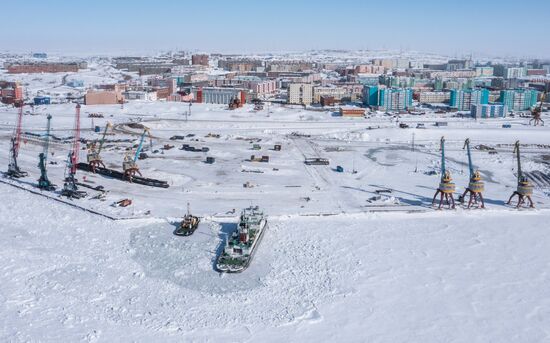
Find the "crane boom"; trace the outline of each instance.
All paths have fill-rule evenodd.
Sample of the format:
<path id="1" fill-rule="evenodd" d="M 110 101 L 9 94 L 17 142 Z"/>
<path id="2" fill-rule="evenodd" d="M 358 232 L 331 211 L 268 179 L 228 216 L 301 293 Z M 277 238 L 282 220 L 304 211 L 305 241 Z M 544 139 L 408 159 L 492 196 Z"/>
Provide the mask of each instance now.
<path id="1" fill-rule="evenodd" d="M 136 151 L 133 161 L 136 162 L 137 162 L 139 156 L 143 147 L 143 144 L 146 133 L 148 134 L 149 132 L 147 128 L 145 128 L 141 136 L 140 141 L 140 142 Z"/>
<path id="2" fill-rule="evenodd" d="M 105 128 L 101 139 L 100 142 L 97 153 L 99 155 L 101 152 L 102 148 L 104 144 L 105 139 L 108 128 L 112 126 L 111 125 L 108 121 Z"/>
<path id="3" fill-rule="evenodd" d="M 468 163 L 469 167 L 470 179 L 473 177 L 474 171 L 471 155 L 470 147 L 469 142 L 470 144 L 470 141 L 468 137 L 465 141 L 465 143 L 463 149 L 465 148 L 467 149 Z"/>
<path id="4" fill-rule="evenodd" d="M 19 108 L 18 114 L 17 123 L 15 131 L 14 152 L 14 157 L 17 158 L 20 145 L 21 134 L 22 128 L 23 108 L 24 105 L 21 101 Z"/>
<path id="5" fill-rule="evenodd" d="M 441 157 L 441 179 L 443 180 L 446 171 L 445 160 L 445 152 L 444 147 L 445 141 L 444 136 L 442 136 L 440 141 Z"/>
<path id="6" fill-rule="evenodd" d="M 46 162 L 47 160 L 49 148 L 49 143 L 51 128 L 51 122 L 52 116 L 49 114 L 48 113 L 47 120 L 47 129 L 45 138 L 44 151 L 44 161 Z"/>
<path id="7" fill-rule="evenodd" d="M 517 174 L 518 180 L 519 183 L 522 179 L 522 173 L 520 157 L 520 144 L 519 140 L 515 142 L 514 150 L 513 153 L 516 153 L 518 168 Z"/>
<path id="8" fill-rule="evenodd" d="M 70 170 L 72 174 L 76 173 L 78 161 L 79 154 L 80 140 L 80 108 L 81 108 L 80 104 L 77 104 L 75 113 L 74 136 L 73 141 L 72 152 L 70 155 L 70 162 L 71 160 Z"/>

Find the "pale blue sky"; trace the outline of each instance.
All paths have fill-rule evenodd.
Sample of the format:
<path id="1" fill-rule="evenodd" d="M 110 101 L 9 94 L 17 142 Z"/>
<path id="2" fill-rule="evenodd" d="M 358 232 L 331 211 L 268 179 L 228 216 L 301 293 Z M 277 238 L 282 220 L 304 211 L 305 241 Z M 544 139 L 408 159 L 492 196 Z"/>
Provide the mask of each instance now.
<path id="1" fill-rule="evenodd" d="M 446 1 L 442 0 L 395 0 L 391 1 L 351 0 L 326 1 L 284 0 L 275 1 L 259 0 L 198 0 L 192 1 L 162 0 L 92 1 L 72 0 L 21 0 L 17 1 L 2 1 L 0 21 L 0 51 L 32 51 L 93 53 L 146 52 L 170 49 L 200 50 L 210 52 L 270 52 L 318 49 L 394 49 L 415 50 L 456 55 L 473 54 L 550 57 L 550 0 L 499 1 L 477 0 Z"/>

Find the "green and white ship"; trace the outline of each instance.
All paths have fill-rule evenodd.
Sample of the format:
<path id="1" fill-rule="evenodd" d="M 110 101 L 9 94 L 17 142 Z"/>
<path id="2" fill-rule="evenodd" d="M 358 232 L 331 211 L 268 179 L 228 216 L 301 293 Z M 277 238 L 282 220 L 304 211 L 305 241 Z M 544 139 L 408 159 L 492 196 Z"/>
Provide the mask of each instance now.
<path id="1" fill-rule="evenodd" d="M 238 225 L 236 230 L 228 237 L 225 248 L 218 258 L 216 265 L 217 270 L 221 272 L 232 273 L 238 273 L 244 271 L 249 265 L 260 242 L 267 227 L 267 220 L 262 211 L 257 206 L 247 208 L 242 211 Z"/>

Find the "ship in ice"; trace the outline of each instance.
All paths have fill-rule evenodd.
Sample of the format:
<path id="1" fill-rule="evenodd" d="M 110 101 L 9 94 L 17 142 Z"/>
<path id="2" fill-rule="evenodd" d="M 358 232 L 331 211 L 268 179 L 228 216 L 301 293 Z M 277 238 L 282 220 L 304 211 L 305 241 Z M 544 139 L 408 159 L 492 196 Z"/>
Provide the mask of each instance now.
<path id="1" fill-rule="evenodd" d="M 187 205 L 187 213 L 184 217 L 180 225 L 174 232 L 175 235 L 182 236 L 188 236 L 193 234 L 198 227 L 198 226 L 200 222 L 200 218 L 196 216 L 191 215 L 189 209 L 189 202 Z"/>
<path id="2" fill-rule="evenodd" d="M 220 255 L 216 264 L 217 270 L 221 272 L 234 273 L 238 273 L 244 271 L 249 265 L 260 242 L 267 227 L 267 221 L 263 212 L 257 206 L 247 208 L 242 211 L 238 225 L 235 231 L 231 233 L 227 240 L 226 245 L 223 251 Z"/>

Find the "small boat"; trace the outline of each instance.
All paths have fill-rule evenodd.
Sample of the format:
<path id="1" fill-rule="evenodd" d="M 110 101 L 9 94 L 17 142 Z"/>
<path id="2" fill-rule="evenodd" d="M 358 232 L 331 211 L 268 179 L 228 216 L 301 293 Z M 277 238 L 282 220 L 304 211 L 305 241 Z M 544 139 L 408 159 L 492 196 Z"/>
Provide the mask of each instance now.
<path id="1" fill-rule="evenodd" d="M 191 215 L 189 211 L 189 204 L 187 204 L 187 213 L 184 217 L 180 225 L 174 232 L 175 235 L 182 236 L 189 236 L 193 234 L 198 227 L 198 226 L 200 222 L 200 218 L 196 216 Z"/>

